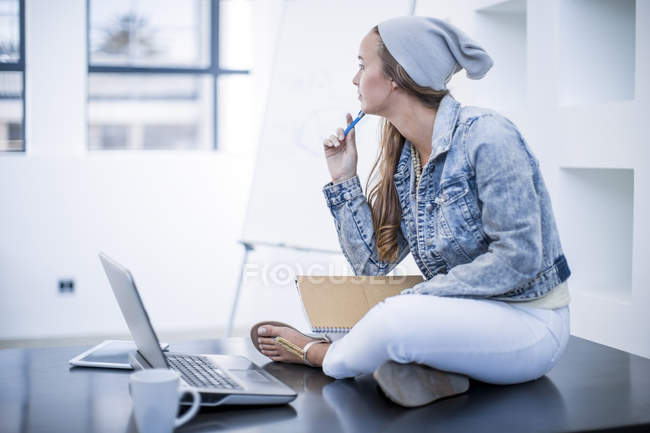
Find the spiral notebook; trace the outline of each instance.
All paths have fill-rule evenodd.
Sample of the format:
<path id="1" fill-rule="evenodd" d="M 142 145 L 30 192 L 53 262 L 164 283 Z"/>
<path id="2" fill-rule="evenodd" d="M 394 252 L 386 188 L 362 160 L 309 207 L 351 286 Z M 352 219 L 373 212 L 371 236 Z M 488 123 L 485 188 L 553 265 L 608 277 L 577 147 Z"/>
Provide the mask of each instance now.
<path id="1" fill-rule="evenodd" d="M 371 308 L 386 298 L 392 296 L 399 295 L 402 290 L 412 287 L 423 280 L 422 276 L 413 275 L 409 276 L 296 276 L 296 284 L 304 309 L 304 313 L 314 333 L 338 334 L 347 333 Z"/>

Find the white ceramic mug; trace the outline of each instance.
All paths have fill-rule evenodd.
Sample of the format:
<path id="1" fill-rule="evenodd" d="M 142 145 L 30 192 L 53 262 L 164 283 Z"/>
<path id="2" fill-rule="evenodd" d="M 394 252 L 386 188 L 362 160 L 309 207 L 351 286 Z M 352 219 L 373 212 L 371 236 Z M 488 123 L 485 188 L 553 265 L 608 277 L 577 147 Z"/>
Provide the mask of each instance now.
<path id="1" fill-rule="evenodd" d="M 166 369 L 143 369 L 130 375 L 130 388 L 136 424 L 140 433 L 170 433 L 175 428 L 189 421 L 198 411 L 200 404 L 200 394 L 194 389 L 180 388 L 180 374 L 174 370 Z M 191 408 L 182 416 L 176 419 L 180 397 L 186 393 L 192 393 L 193 401 Z"/>

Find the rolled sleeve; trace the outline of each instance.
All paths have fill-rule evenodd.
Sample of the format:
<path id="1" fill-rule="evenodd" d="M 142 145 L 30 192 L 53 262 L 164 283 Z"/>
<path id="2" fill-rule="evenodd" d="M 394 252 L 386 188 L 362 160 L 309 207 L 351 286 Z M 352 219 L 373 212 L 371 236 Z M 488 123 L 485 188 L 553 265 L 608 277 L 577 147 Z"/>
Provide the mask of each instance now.
<path id="1" fill-rule="evenodd" d="M 360 196 L 363 196 L 363 193 L 359 178 L 356 174 L 355 176 L 343 182 L 336 184 L 331 182 L 324 186 L 323 190 L 328 206 L 331 207 L 339 205 L 347 201 L 351 201 Z"/>

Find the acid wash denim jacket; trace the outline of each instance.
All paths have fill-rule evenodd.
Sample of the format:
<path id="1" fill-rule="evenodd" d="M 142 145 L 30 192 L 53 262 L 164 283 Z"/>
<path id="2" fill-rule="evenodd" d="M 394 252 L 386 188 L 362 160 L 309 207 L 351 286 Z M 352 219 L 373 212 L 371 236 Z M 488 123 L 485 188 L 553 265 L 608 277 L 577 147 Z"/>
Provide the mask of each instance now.
<path id="1" fill-rule="evenodd" d="M 323 189 L 328 206 L 334 218 L 340 245 L 356 275 L 386 275 L 410 252 L 426 280 L 401 293 L 411 293 L 515 301 L 539 299 L 570 276 L 570 271 L 562 250 L 549 196 L 539 169 L 539 165 L 514 123 L 492 110 L 476 107 L 462 107 L 450 94 L 442 99 L 435 119 L 430 160 L 424 168 L 416 190 L 409 140 L 405 141 L 394 175 L 394 181 L 402 210 L 401 229 L 398 233 L 398 259 L 395 263 L 379 260 L 369 204 L 364 196 L 357 176 L 338 184 L 329 183 Z"/>

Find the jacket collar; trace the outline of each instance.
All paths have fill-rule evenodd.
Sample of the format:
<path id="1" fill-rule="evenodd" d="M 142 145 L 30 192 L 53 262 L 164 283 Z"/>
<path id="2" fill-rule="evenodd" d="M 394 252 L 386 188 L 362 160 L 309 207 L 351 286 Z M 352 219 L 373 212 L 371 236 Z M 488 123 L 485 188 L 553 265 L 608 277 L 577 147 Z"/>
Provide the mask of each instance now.
<path id="1" fill-rule="evenodd" d="M 454 99 L 451 94 L 447 94 L 442 99 L 435 117 L 434 126 L 432 137 L 432 152 L 430 158 L 431 161 L 438 156 L 448 151 L 451 145 L 451 140 L 457 121 L 461 106 L 459 102 Z M 411 162 L 410 141 L 406 139 L 398 163 L 396 173 L 403 176 L 410 172 Z"/>
<path id="2" fill-rule="evenodd" d="M 450 94 L 446 94 L 442 99 L 434 121 L 434 127 L 432 137 L 432 153 L 429 160 L 432 160 L 441 154 L 447 152 L 450 147 L 453 134 L 457 121 L 460 110 L 460 103 L 453 98 Z"/>

